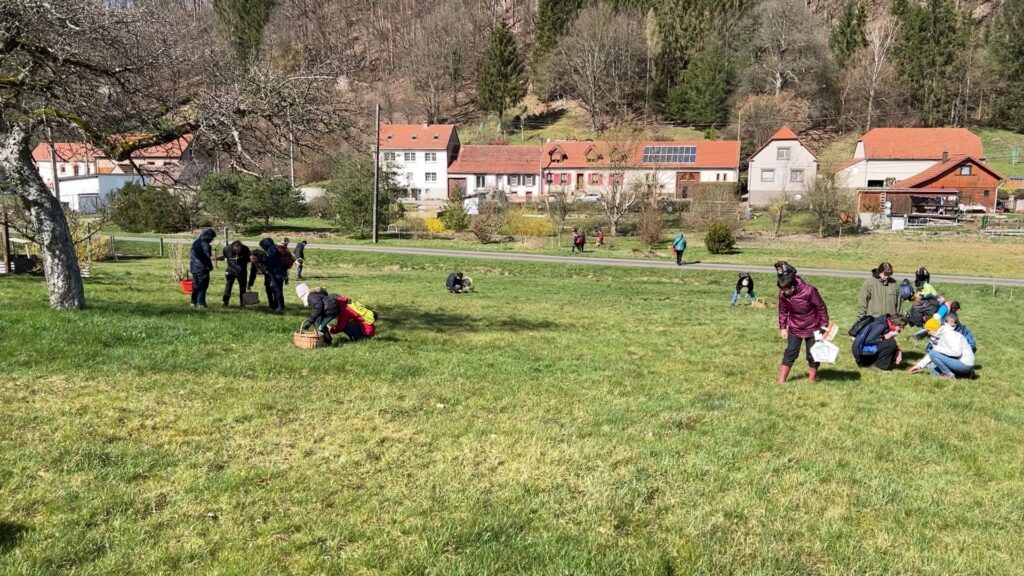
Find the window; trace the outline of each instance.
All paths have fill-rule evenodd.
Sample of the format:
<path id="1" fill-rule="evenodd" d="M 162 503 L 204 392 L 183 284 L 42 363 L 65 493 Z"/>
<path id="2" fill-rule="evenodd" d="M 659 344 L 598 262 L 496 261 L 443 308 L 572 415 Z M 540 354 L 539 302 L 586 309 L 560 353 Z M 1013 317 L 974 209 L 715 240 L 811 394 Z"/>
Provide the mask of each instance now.
<path id="1" fill-rule="evenodd" d="M 697 150 L 695 146 L 644 146 L 642 161 L 645 163 L 692 163 L 696 162 L 696 158 Z"/>
<path id="2" fill-rule="evenodd" d="M 429 163 L 433 163 L 437 161 L 437 154 L 434 152 L 427 152 L 424 156 L 424 160 Z"/>
<path id="3" fill-rule="evenodd" d="M 531 187 L 536 185 L 536 175 L 523 175 L 523 185 Z"/>
<path id="4" fill-rule="evenodd" d="M 591 173 L 589 177 L 589 184 L 594 185 L 601 185 L 603 182 L 602 174 L 596 173 Z"/>
<path id="5" fill-rule="evenodd" d="M 552 184 L 554 181 L 553 177 L 553 173 L 549 172 L 545 173 L 545 179 L 548 184 Z"/>
<path id="6" fill-rule="evenodd" d="M 426 173 L 425 174 L 425 181 L 428 182 L 437 182 L 437 173 L 435 172 L 428 172 Z"/>
<path id="7" fill-rule="evenodd" d="M 60 174 L 65 174 L 66 172 L 66 165 L 61 165 L 60 168 Z"/>
<path id="8" fill-rule="evenodd" d="M 984 192 L 983 190 L 983 197 L 987 198 L 990 196 L 990 192 L 989 190 L 985 190 Z"/>
<path id="9" fill-rule="evenodd" d="M 790 171 L 790 182 L 804 182 L 804 169 L 795 169 Z"/>
<path id="10" fill-rule="evenodd" d="M 384 156 L 384 160 L 387 161 L 393 161 L 397 160 L 397 154 L 394 152 L 385 152 Z"/>
<path id="11" fill-rule="evenodd" d="M 421 190 L 417 188 L 414 188 L 410 190 L 410 197 L 414 199 L 415 200 L 420 200 Z"/>
<path id="12" fill-rule="evenodd" d="M 791 147 L 779 147 L 777 150 L 777 160 L 782 161 L 787 161 L 791 159 Z"/>
<path id="13" fill-rule="evenodd" d="M 567 184 L 571 183 L 571 178 L 569 173 L 561 173 L 560 176 L 560 182 L 563 184 Z"/>
<path id="14" fill-rule="evenodd" d="M 867 187 L 872 188 L 881 188 L 885 186 L 885 180 L 867 180 Z"/>
<path id="15" fill-rule="evenodd" d="M 762 169 L 761 174 L 761 182 L 775 182 L 775 169 Z"/>
<path id="16" fill-rule="evenodd" d="M 405 152 L 404 155 L 404 161 L 407 162 L 415 162 L 416 160 L 416 153 L 414 152 Z"/>
<path id="17" fill-rule="evenodd" d="M 509 186 L 519 186 L 521 180 L 519 175 L 508 175 L 508 182 Z"/>
<path id="18" fill-rule="evenodd" d="M 614 186 L 616 185 L 621 186 L 623 182 L 623 173 L 614 173 L 609 175 L 609 184 Z"/>
<path id="19" fill-rule="evenodd" d="M 960 167 L 960 175 L 971 175 L 972 173 L 972 166 L 968 164 L 969 165 L 964 165 Z"/>
<path id="20" fill-rule="evenodd" d="M 475 178 L 475 186 L 479 188 L 481 187 L 485 187 L 486 185 L 486 177 L 483 175 L 476 175 Z"/>
<path id="21" fill-rule="evenodd" d="M 414 174 L 411 172 L 407 172 L 406 175 L 406 180 L 407 184 L 411 184 L 412 183 L 414 178 Z"/>

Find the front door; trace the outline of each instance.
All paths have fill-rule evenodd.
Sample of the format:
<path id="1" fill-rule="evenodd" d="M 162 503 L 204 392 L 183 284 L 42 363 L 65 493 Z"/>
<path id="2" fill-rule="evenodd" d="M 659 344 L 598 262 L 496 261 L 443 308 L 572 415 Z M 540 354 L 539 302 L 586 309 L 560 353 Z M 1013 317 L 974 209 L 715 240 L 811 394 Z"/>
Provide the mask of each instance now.
<path id="1" fill-rule="evenodd" d="M 699 172 L 676 172 L 676 192 L 675 197 L 678 199 L 684 199 L 688 198 L 689 190 L 690 186 L 696 185 L 699 181 Z"/>
<path id="2" fill-rule="evenodd" d="M 584 173 L 576 173 L 576 190 L 583 190 L 585 187 L 585 177 Z"/>

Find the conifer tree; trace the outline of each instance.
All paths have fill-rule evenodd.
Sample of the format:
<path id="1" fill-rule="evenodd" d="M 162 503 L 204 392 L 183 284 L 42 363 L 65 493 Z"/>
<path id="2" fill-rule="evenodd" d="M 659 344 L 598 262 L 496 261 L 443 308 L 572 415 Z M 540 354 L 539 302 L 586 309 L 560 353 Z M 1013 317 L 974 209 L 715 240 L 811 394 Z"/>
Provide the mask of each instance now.
<path id="1" fill-rule="evenodd" d="M 665 114 L 671 119 L 693 123 L 705 123 L 710 124 L 723 123 L 728 117 L 728 100 L 734 88 L 735 82 L 734 69 L 725 51 L 719 45 L 713 45 L 693 55 L 688 67 L 682 74 L 679 81 L 667 96 L 665 106 Z"/>
<path id="2" fill-rule="evenodd" d="M 847 0 L 842 13 L 830 36 L 829 46 L 838 67 L 845 68 L 857 51 L 866 46 L 865 26 L 867 21 L 867 10 L 861 0 Z"/>
<path id="3" fill-rule="evenodd" d="M 481 109 L 498 114 L 499 126 L 503 131 L 505 111 L 520 102 L 525 95 L 526 89 L 524 75 L 524 65 L 515 39 L 506 22 L 500 22 L 492 31 L 488 48 L 481 66 L 478 78 L 478 102 Z"/>
<path id="4" fill-rule="evenodd" d="M 534 29 L 534 41 L 530 56 L 532 77 L 534 82 L 534 92 L 544 99 L 549 87 L 544 69 L 547 64 L 548 55 L 552 52 L 581 9 L 586 5 L 587 0 L 539 0 L 537 8 Z"/>
<path id="5" fill-rule="evenodd" d="M 216 14 L 221 23 L 227 30 L 228 38 L 234 46 L 239 59 L 246 63 L 252 62 L 259 54 L 262 44 L 264 30 L 269 21 L 277 0 L 214 0 L 213 5 Z"/>

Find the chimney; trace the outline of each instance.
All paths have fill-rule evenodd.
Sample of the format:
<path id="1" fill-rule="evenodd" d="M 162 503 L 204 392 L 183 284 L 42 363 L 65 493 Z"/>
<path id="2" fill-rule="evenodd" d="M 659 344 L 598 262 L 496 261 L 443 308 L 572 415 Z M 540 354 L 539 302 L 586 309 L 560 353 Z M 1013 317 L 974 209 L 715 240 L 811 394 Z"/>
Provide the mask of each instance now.
<path id="1" fill-rule="evenodd" d="M 948 161 L 949 159 L 949 154 L 948 150 L 944 150 L 942 156 L 942 162 L 944 163 Z"/>
<path id="2" fill-rule="evenodd" d="M 428 128 L 429 127 L 429 123 L 425 121 L 422 123 L 422 127 L 424 128 Z"/>

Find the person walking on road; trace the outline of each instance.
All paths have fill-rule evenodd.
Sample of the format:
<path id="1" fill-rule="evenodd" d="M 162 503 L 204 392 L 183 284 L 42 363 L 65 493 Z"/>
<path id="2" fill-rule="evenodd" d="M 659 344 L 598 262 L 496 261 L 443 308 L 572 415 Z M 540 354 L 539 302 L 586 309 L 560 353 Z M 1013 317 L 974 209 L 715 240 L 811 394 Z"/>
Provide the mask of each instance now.
<path id="1" fill-rule="evenodd" d="M 199 237 L 192 243 L 190 253 L 190 269 L 193 279 L 193 287 L 191 295 L 191 307 L 207 308 L 206 295 L 210 281 L 210 274 L 213 269 L 213 263 L 210 257 L 212 250 L 212 242 L 216 236 L 216 232 L 211 228 L 206 228 L 201 233 Z"/>
<path id="2" fill-rule="evenodd" d="M 676 259 L 676 263 L 679 267 L 684 264 L 684 254 L 686 247 L 686 240 L 684 235 L 681 231 L 673 241 L 672 247 L 674 251 Z"/>

